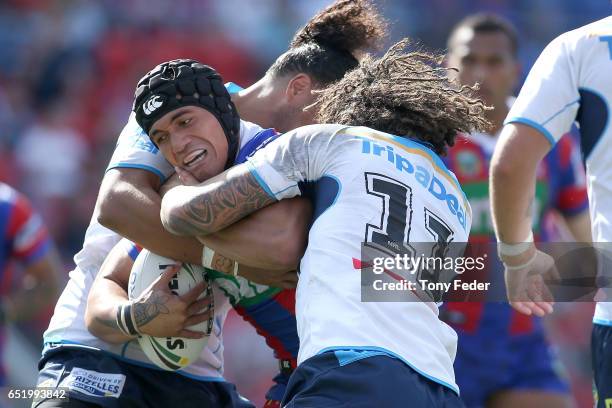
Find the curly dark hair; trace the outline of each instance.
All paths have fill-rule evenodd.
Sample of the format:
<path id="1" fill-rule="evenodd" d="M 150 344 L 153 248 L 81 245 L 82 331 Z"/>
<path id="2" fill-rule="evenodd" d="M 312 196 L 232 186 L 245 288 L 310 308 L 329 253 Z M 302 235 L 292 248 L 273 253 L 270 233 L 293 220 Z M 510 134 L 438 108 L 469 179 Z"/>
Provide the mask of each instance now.
<path id="1" fill-rule="evenodd" d="M 367 56 L 362 60 L 358 68 L 348 73 L 344 78 L 319 92 L 317 102 L 319 106 L 317 122 L 364 126 L 395 135 L 414 138 L 429 143 L 437 154 L 444 155 L 448 147 L 453 145 L 458 132 L 485 131 L 490 125 L 483 114 L 488 107 L 472 94 L 476 87 L 461 86 L 449 78 L 448 71 L 455 69 L 442 67 L 442 57 L 423 51 L 406 52 L 411 43 L 407 38 L 390 47 L 383 57 L 377 59 Z"/>
<path id="2" fill-rule="evenodd" d="M 358 54 L 381 47 L 387 34 L 387 22 L 368 0 L 338 0 L 317 14 L 303 27 L 296 33 L 290 45 L 289 50 L 279 57 L 269 69 L 268 74 L 279 76 L 290 74 L 305 73 L 309 75 L 317 85 L 324 87 L 342 78 L 346 72 L 358 66 Z"/>

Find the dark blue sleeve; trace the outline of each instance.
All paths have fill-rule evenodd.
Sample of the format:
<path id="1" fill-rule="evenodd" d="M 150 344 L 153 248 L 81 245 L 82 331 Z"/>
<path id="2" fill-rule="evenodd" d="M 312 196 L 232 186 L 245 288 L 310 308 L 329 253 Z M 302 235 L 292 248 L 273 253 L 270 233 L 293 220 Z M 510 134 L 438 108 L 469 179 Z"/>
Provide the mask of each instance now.
<path id="1" fill-rule="evenodd" d="M 269 129 L 265 129 L 259 132 L 240 149 L 234 164 L 240 164 L 246 161 L 250 157 L 255 154 L 258 150 L 264 147 L 271 141 L 275 139 L 280 135 L 275 129 L 271 128 Z"/>

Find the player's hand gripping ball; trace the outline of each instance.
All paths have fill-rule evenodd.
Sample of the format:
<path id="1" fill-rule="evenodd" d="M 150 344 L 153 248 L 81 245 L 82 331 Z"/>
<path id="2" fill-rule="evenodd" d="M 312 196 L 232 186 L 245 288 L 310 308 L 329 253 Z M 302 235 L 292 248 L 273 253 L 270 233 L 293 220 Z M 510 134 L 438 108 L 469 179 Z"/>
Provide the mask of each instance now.
<path id="1" fill-rule="evenodd" d="M 207 343 L 213 328 L 214 310 L 212 287 L 202 266 L 183 264 L 179 268 L 173 260 L 155 254 L 144 249 L 138 256 L 132 268 L 128 288 L 129 299 L 141 304 L 136 319 L 139 323 L 139 331 L 143 334 L 138 337 L 139 344 L 146 356 L 160 368 L 172 371 L 186 367 L 198 359 Z"/>

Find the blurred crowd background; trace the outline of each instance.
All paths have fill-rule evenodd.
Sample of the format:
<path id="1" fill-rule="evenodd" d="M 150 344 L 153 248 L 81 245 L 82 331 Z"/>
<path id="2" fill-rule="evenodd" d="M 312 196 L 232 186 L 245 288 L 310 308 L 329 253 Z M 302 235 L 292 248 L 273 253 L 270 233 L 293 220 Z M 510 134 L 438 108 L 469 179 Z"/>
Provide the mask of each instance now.
<path id="1" fill-rule="evenodd" d="M 4 0 L 0 2 L 0 179 L 25 193 L 44 218 L 61 253 L 67 273 L 73 267 L 72 256 L 80 249 L 85 230 L 91 216 L 100 181 L 118 135 L 129 116 L 135 82 L 157 63 L 173 58 L 186 57 L 198 59 L 217 68 L 226 80 L 245 86 L 260 77 L 275 58 L 286 49 L 293 33 L 329 1 L 311 0 Z M 379 7 L 392 24 L 390 42 L 409 36 L 431 49 L 443 50 L 451 27 L 466 15 L 479 11 L 498 12 L 515 23 L 520 33 L 520 58 L 525 74 L 545 44 L 560 33 L 611 14 L 610 0 L 383 0 Z M 240 392 L 260 404 L 275 368 L 271 353 L 250 327 L 231 315 L 225 332 L 227 369 L 226 378 L 237 383 Z M 561 305 L 559 312 L 551 319 L 550 339 L 558 347 L 581 407 L 590 399 L 590 370 L 588 349 L 592 305 Z M 20 366 L 38 357 L 42 330 L 46 328 L 48 316 L 41 316 L 39 320 L 25 328 L 32 355 L 7 359 L 11 366 Z"/>

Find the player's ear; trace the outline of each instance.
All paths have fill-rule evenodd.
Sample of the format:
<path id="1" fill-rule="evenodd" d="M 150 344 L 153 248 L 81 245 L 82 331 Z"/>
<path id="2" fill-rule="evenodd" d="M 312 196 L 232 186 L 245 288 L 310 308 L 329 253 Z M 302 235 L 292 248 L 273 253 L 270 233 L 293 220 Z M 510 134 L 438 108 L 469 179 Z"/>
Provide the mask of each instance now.
<path id="1" fill-rule="evenodd" d="M 443 59 L 442 60 L 441 65 L 447 68 L 449 68 L 450 67 L 449 62 L 449 55 L 450 51 L 449 51 L 443 55 Z"/>
<path id="2" fill-rule="evenodd" d="M 313 84 L 311 78 L 306 74 L 302 73 L 298 73 L 289 80 L 286 90 L 286 94 L 288 101 L 297 104 L 303 104 L 303 100 L 312 100 L 312 95 L 311 93 Z"/>

